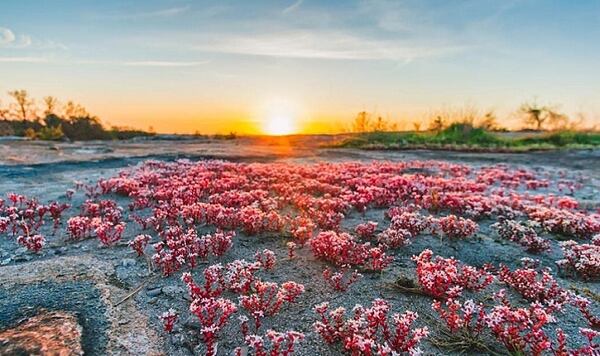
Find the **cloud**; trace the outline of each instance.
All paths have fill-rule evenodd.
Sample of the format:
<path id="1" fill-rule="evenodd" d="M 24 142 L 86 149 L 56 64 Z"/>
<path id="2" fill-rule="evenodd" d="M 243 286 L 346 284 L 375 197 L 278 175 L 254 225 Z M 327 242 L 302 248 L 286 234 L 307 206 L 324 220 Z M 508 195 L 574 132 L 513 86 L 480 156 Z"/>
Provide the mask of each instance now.
<path id="1" fill-rule="evenodd" d="M 461 50 L 460 46 L 452 46 L 441 43 L 433 45 L 419 45 L 408 40 L 394 39 L 376 39 L 357 36 L 342 32 L 297 30 L 283 32 L 252 35 L 224 35 L 207 38 L 199 44 L 193 46 L 194 49 L 204 51 L 222 53 L 263 56 L 296 58 L 323 59 L 372 60 L 394 60 L 409 61 L 417 58 L 434 56 Z"/>
<path id="2" fill-rule="evenodd" d="M 47 63 L 49 59 L 42 57 L 0 57 L 0 63 Z"/>
<path id="3" fill-rule="evenodd" d="M 0 45 L 4 45 L 9 44 L 15 41 L 16 38 L 14 34 L 10 29 L 2 27 L 0 27 Z"/>
<path id="4" fill-rule="evenodd" d="M 189 67 L 203 65 L 209 63 L 209 61 L 129 61 L 125 62 L 118 62 L 114 63 L 126 66 L 145 67 Z"/>
<path id="5" fill-rule="evenodd" d="M 292 4 L 284 9 L 282 12 L 283 14 L 287 14 L 294 11 L 302 5 L 303 1 L 304 0 L 298 0 Z"/>
<path id="6" fill-rule="evenodd" d="M 27 35 L 20 35 L 19 38 L 19 42 L 21 47 L 27 47 L 31 46 L 33 42 L 31 36 Z"/>
<path id="7" fill-rule="evenodd" d="M 0 47 L 15 49 L 21 49 L 48 50 L 59 49 L 66 50 L 67 48 L 66 46 L 60 43 L 54 41 L 35 39 L 31 36 L 26 34 L 15 34 L 11 29 L 0 27 Z"/>
<path id="8" fill-rule="evenodd" d="M 152 11 L 148 11 L 129 13 L 126 14 L 120 13 L 105 15 L 99 15 L 94 17 L 101 19 L 124 20 L 148 19 L 157 18 L 162 18 L 175 16 L 187 12 L 191 8 L 188 4 L 187 6 L 167 8 Z"/>

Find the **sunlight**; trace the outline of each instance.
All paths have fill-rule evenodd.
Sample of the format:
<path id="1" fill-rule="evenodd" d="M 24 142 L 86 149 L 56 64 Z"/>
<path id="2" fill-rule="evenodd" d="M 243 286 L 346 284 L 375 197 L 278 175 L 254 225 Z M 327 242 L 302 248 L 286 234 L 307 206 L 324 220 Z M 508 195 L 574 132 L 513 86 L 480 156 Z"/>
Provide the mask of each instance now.
<path id="1" fill-rule="evenodd" d="M 287 135 L 292 134 L 296 132 L 295 121 L 291 117 L 281 116 L 272 116 L 266 121 L 263 130 L 266 134 L 271 135 Z"/>
<path id="2" fill-rule="evenodd" d="M 261 131 L 265 134 L 275 136 L 280 136 L 293 134 L 299 132 L 299 119 L 302 115 L 298 102 L 290 100 L 291 99 L 277 96 L 272 96 L 265 100 L 257 110 L 257 116 L 261 118 Z"/>

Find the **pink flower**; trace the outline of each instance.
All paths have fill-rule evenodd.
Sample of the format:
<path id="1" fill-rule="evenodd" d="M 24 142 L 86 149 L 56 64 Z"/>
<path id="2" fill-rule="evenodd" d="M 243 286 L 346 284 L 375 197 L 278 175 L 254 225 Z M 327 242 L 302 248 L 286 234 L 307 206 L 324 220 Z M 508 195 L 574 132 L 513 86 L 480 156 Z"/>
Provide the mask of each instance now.
<path id="1" fill-rule="evenodd" d="M 178 318 L 178 314 L 173 309 L 169 309 L 168 311 L 161 314 L 159 318 L 163 321 L 164 329 L 167 332 L 172 332 L 174 325 Z"/>
<path id="2" fill-rule="evenodd" d="M 268 249 L 264 249 L 263 251 L 256 252 L 255 256 L 255 260 L 261 265 L 263 269 L 268 270 L 272 270 L 275 268 L 276 260 L 276 256 L 274 252 Z"/>
<path id="3" fill-rule="evenodd" d="M 329 304 L 323 303 L 315 306 L 314 310 L 319 316 L 319 320 L 313 324 L 314 330 L 328 343 L 341 343 L 346 350 L 354 354 L 372 354 L 376 352 L 387 355 L 406 352 L 411 353 L 418 352 L 418 345 L 423 338 L 427 337 L 428 331 L 426 327 L 412 329 L 412 325 L 418 317 L 416 313 L 409 311 L 402 314 L 394 314 L 389 316 L 390 307 L 388 301 L 377 299 L 372 302 L 371 308 L 365 308 L 359 305 L 354 306 L 352 317 L 347 318 L 345 309 L 341 307 L 328 312 Z"/>
<path id="4" fill-rule="evenodd" d="M 466 265 L 461 265 L 458 261 L 453 258 L 443 258 L 439 256 L 433 257 L 433 252 L 430 250 L 425 250 L 418 256 L 411 257 L 417 263 L 417 277 L 419 284 L 424 292 L 436 298 L 444 298 L 448 297 L 453 298 L 459 295 L 463 288 L 474 291 L 480 291 L 487 287 L 493 280 L 493 276 L 485 270 Z"/>

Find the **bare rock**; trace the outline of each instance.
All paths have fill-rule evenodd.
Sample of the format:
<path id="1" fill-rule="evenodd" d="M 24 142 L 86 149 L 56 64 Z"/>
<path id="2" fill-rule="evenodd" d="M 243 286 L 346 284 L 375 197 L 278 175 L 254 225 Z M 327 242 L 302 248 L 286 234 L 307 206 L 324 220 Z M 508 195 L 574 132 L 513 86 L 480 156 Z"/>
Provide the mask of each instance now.
<path id="1" fill-rule="evenodd" d="M 27 320 L 15 327 L 0 332 L 0 354 L 5 355 L 33 354 L 38 355 L 83 355 L 81 341 L 82 329 L 74 315 L 64 312 L 51 312 L 43 311 L 43 312 Z"/>

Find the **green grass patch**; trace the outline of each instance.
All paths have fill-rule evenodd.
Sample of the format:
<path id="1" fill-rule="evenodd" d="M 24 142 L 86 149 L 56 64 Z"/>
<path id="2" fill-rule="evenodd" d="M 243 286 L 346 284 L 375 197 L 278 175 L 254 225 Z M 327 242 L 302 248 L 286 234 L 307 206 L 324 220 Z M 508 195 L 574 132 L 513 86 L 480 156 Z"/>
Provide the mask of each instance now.
<path id="1" fill-rule="evenodd" d="M 584 132 L 564 131 L 541 134 L 533 134 L 523 137 L 514 138 L 508 133 L 502 133 L 490 132 L 466 123 L 454 123 L 447 128 L 439 132 L 370 132 L 358 134 L 340 143 L 335 147 L 348 147 L 370 149 L 406 149 L 415 148 L 438 149 L 503 151 L 522 152 L 537 150 L 548 150 L 564 148 L 571 149 L 581 149 L 592 148 L 600 146 L 600 133 L 594 132 Z"/>

